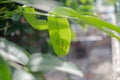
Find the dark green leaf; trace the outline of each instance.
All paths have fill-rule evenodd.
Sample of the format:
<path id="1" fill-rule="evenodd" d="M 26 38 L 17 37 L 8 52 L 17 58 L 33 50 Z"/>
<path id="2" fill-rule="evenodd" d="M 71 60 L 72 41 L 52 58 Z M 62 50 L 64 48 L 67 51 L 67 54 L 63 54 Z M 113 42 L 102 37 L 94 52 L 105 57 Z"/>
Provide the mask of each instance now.
<path id="1" fill-rule="evenodd" d="M 0 80 L 11 80 L 10 71 L 6 61 L 0 56 Z"/>
<path id="2" fill-rule="evenodd" d="M 33 9 L 35 8 L 25 7 L 24 10 L 24 16 L 28 23 L 34 28 L 38 30 L 44 30 L 48 29 L 48 25 L 46 20 L 40 20 L 36 18 L 36 13 L 38 12 Z"/>
<path id="3" fill-rule="evenodd" d="M 29 59 L 28 55 L 29 57 L 29 53 L 21 48 L 15 44 L 3 38 L 0 38 L 0 55 L 2 55 L 7 61 L 8 59 L 8 63 L 9 61 L 12 62 L 21 64 L 25 65 L 28 61 Z"/>
<path id="4" fill-rule="evenodd" d="M 36 73 L 40 73 L 44 72 L 42 73 L 55 70 L 65 72 L 76 75 L 82 77 L 83 75 L 81 71 L 72 63 L 70 62 L 66 62 L 54 56 L 50 55 L 45 55 L 36 54 L 32 55 L 28 64 L 28 66 L 30 70 L 30 72 Z"/>
<path id="5" fill-rule="evenodd" d="M 67 19 L 65 18 L 61 18 L 50 16 L 48 16 L 49 31 L 50 39 L 50 40 L 55 51 L 58 56 L 62 56 L 67 54 L 69 50 L 70 46 L 71 38 L 71 32 L 69 24 Z"/>

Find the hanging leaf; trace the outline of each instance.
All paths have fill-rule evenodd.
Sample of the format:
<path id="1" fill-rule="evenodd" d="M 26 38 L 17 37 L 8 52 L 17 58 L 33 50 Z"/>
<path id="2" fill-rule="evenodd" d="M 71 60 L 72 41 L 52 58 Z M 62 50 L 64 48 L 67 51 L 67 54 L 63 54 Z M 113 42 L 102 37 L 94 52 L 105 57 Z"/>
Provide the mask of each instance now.
<path id="1" fill-rule="evenodd" d="M 28 62 L 29 58 L 29 53 L 21 48 L 15 44 L 3 38 L 0 38 L 0 55 L 2 56 L 9 62 L 15 63 L 21 65 L 19 64 L 24 65 Z M 14 66 L 13 64 L 12 66 Z M 16 65 L 15 66 L 16 68 Z"/>
<path id="2" fill-rule="evenodd" d="M 65 18 L 60 18 L 52 16 L 48 16 L 48 20 L 49 30 L 50 40 L 52 44 L 53 48 L 58 56 L 62 56 L 67 54 L 69 50 L 70 46 L 71 38 L 71 32 L 68 20 Z"/>
<path id="3" fill-rule="evenodd" d="M 41 20 L 36 18 L 36 13 L 38 12 L 33 9 L 35 8 L 25 7 L 24 10 L 24 16 L 28 23 L 34 28 L 38 30 L 47 30 L 48 29 L 48 25 L 46 20 Z"/>
<path id="4" fill-rule="evenodd" d="M 28 61 L 28 66 L 30 70 L 30 72 L 34 73 L 32 74 L 36 73 L 39 74 L 40 72 L 40 74 L 45 72 L 57 70 L 58 71 L 66 72 L 70 74 L 73 74 L 78 76 L 83 77 L 83 73 L 72 63 L 70 62 L 66 62 L 54 56 L 48 54 L 44 55 L 38 54 L 33 54 L 31 57 L 29 63 Z"/>
<path id="5" fill-rule="evenodd" d="M 6 61 L 0 56 L 0 80 L 11 80 L 10 71 Z"/>
<path id="6" fill-rule="evenodd" d="M 96 17 L 92 16 L 90 16 L 82 15 L 73 10 L 69 8 L 64 7 L 60 7 L 56 9 L 55 8 L 54 14 L 62 17 L 69 17 L 70 18 L 83 20 L 85 22 L 92 25 L 98 29 L 104 32 L 113 37 L 118 38 L 116 39 L 120 40 L 119 36 L 114 33 L 115 32 L 110 32 L 110 30 L 117 32 L 119 35 L 120 31 L 120 28 L 114 25 L 100 19 Z"/>

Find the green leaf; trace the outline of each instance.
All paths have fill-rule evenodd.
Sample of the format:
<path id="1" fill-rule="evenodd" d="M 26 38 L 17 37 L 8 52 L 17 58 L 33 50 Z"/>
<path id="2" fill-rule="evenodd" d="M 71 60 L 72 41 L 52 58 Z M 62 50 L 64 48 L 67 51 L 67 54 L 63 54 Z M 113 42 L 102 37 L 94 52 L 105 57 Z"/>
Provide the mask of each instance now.
<path id="1" fill-rule="evenodd" d="M 78 0 L 83 4 L 87 3 L 87 0 Z M 87 5 L 86 4 L 86 6 L 87 6 Z"/>
<path id="2" fill-rule="evenodd" d="M 64 17 L 66 16 L 70 17 L 74 17 L 77 13 L 77 12 L 70 8 L 64 7 L 57 7 L 53 12 L 53 14 L 57 15 L 55 16 L 60 15 Z"/>
<path id="3" fill-rule="evenodd" d="M 120 39 L 119 35 L 114 32 L 111 31 L 102 27 L 98 25 L 98 26 L 95 27 L 100 30 L 113 37 L 119 40 L 120 40 Z"/>
<path id="4" fill-rule="evenodd" d="M 120 40 L 120 38 L 119 35 L 115 34 L 115 32 L 113 32 L 113 31 L 116 31 L 117 33 L 120 33 L 120 28 L 116 26 L 113 25 L 106 22 L 95 17 L 92 16 L 85 16 L 86 20 L 87 23 L 91 24 L 98 29 L 106 33 L 106 34 L 110 35 L 110 36 L 115 37 L 117 39 Z M 112 30 L 113 30 L 113 31 Z"/>
<path id="5" fill-rule="evenodd" d="M 49 29 L 50 40 L 52 44 L 53 48 L 58 56 L 62 56 L 67 54 L 69 51 L 71 39 L 71 31 L 68 20 L 65 18 L 60 18 L 52 16 L 48 16 L 48 23 L 49 27 L 48 31 Z"/>
<path id="6" fill-rule="evenodd" d="M 9 61 L 7 62 L 18 63 L 24 65 L 28 62 L 29 58 L 29 53 L 28 52 L 24 50 L 20 47 L 13 43 L 3 38 L 0 38 L 0 55 L 2 56 L 7 60 Z M 14 66 L 14 65 L 13 64 L 13 66 Z"/>
<path id="7" fill-rule="evenodd" d="M 44 55 L 38 54 L 33 54 L 30 59 L 29 64 L 28 62 L 28 66 L 30 70 L 30 72 L 35 73 L 42 73 L 55 70 L 65 72 L 76 75 L 81 77 L 84 75 L 82 73 L 73 63 L 64 61 L 54 56 L 48 54 Z"/>
<path id="8" fill-rule="evenodd" d="M 0 56 L 0 80 L 11 80 L 10 71 L 6 61 Z"/>
<path id="9" fill-rule="evenodd" d="M 73 0 L 66 0 L 65 4 L 68 6 L 71 6 Z"/>
<path id="10" fill-rule="evenodd" d="M 113 30 L 119 33 L 120 33 L 120 28 L 114 25 L 100 19 L 96 17 L 92 16 L 83 16 L 86 18 L 85 21 L 90 24 L 95 25 L 97 24 L 101 26 L 102 27 L 109 28 L 107 29 Z"/>
<path id="11" fill-rule="evenodd" d="M 25 7 L 24 10 L 24 16 L 28 23 L 34 28 L 38 30 L 47 30 L 48 28 L 48 24 L 46 20 L 40 20 L 36 18 L 36 13 L 38 12 L 33 9 L 35 8 Z"/>
<path id="12" fill-rule="evenodd" d="M 104 32 L 113 37 L 118 38 L 116 39 L 120 40 L 119 36 L 112 32 L 109 31 L 111 30 L 117 32 L 119 35 L 120 31 L 120 28 L 114 25 L 100 19 L 96 17 L 92 16 L 90 16 L 82 15 L 78 13 L 72 9 L 64 7 L 58 7 L 60 8 L 56 8 L 54 12 L 54 14 L 62 17 L 67 17 L 75 19 L 79 19 L 87 23 L 92 25 L 98 29 Z"/>
<path id="13" fill-rule="evenodd" d="M 78 10 L 78 8 L 79 4 L 77 0 L 72 0 L 71 4 L 71 8 L 75 9 L 73 10 Z"/>

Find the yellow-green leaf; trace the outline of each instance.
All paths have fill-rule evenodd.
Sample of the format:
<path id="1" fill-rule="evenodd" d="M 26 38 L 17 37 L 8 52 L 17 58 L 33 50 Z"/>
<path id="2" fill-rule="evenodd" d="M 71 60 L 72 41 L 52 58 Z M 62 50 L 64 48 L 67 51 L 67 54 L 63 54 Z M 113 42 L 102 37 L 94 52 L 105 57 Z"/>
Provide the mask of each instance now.
<path id="1" fill-rule="evenodd" d="M 58 56 L 62 56 L 67 54 L 69 51 L 71 39 L 71 31 L 68 20 L 65 18 L 60 18 L 52 16 L 48 16 L 48 21 L 49 29 L 48 27 L 50 38 L 50 40 L 52 44 L 53 48 Z"/>
<path id="2" fill-rule="evenodd" d="M 28 23 L 34 28 L 38 30 L 44 30 L 48 29 L 48 25 L 46 20 L 41 20 L 36 18 L 36 13 L 38 12 L 33 9 L 35 8 L 25 7 L 24 10 L 24 16 Z"/>

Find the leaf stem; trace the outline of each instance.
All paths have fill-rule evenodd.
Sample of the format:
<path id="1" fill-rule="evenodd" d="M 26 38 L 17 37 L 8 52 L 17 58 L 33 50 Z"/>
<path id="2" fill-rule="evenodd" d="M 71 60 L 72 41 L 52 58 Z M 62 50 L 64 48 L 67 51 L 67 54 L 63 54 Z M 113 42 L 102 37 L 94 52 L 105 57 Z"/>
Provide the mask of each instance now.
<path id="1" fill-rule="evenodd" d="M 45 16 L 52 16 L 56 17 L 65 18 L 76 19 L 80 19 L 78 18 L 73 17 L 62 15 L 58 15 L 45 13 L 37 12 L 24 12 L 24 14 L 33 14 Z"/>

